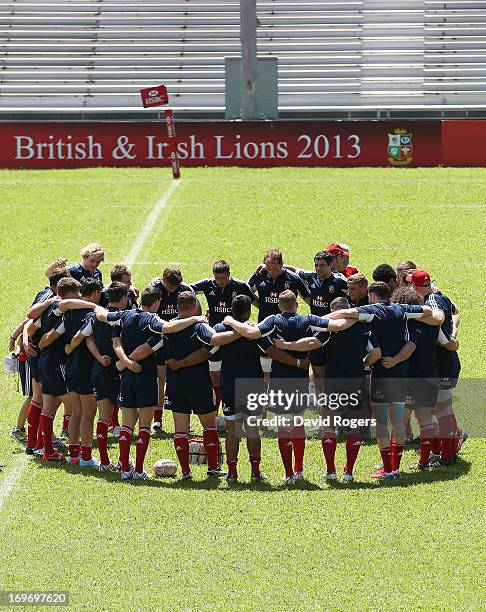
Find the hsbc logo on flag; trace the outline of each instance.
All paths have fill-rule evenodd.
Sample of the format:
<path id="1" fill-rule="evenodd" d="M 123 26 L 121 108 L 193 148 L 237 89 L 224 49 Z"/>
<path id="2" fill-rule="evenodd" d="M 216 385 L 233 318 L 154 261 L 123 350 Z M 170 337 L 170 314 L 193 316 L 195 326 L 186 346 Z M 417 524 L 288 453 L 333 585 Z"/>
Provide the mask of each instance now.
<path id="1" fill-rule="evenodd" d="M 168 104 L 168 95 L 166 86 L 162 85 L 141 89 L 140 92 L 142 99 L 143 107 L 148 108 L 160 106 Z"/>

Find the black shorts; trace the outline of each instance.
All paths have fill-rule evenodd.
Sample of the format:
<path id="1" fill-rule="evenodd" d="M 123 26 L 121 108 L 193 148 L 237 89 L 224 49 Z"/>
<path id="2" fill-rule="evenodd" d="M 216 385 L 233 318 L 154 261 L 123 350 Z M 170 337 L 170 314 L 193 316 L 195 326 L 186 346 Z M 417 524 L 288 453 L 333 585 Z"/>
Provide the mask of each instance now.
<path id="1" fill-rule="evenodd" d="M 39 356 L 35 357 L 30 357 L 26 360 L 29 366 L 31 376 L 36 382 L 41 383 L 41 378 L 39 366 Z"/>
<path id="2" fill-rule="evenodd" d="M 167 357 L 165 347 L 162 346 L 162 347 L 155 352 L 155 357 L 157 366 L 165 366 L 166 364 Z"/>
<path id="3" fill-rule="evenodd" d="M 412 378 L 408 380 L 408 395 L 406 404 L 407 408 L 412 409 L 423 407 L 434 408 L 437 402 L 437 398 L 439 389 L 439 383 L 438 379 L 428 378 L 429 379 L 417 378 Z"/>
<path id="4" fill-rule="evenodd" d="M 269 401 L 268 410 L 276 414 L 302 414 L 306 410 L 314 406 L 314 399 L 309 392 L 309 378 L 307 376 L 295 378 L 271 378 L 269 385 Z"/>
<path id="5" fill-rule="evenodd" d="M 165 407 L 173 412 L 185 414 L 207 414 L 215 411 L 215 398 L 212 386 L 207 384 L 195 386 L 187 385 L 176 385 L 172 384 L 167 386 L 166 390 L 167 394 L 167 398 L 165 403 Z"/>
<path id="6" fill-rule="evenodd" d="M 115 405 L 118 401 L 118 397 L 120 393 L 120 375 L 117 369 L 111 366 L 107 367 L 100 366 L 98 367 L 95 366 L 92 371 L 91 380 L 94 390 L 95 396 L 97 401 L 108 399 Z"/>
<path id="7" fill-rule="evenodd" d="M 151 370 L 147 371 L 143 371 L 138 374 L 127 372 L 122 372 L 120 379 L 120 386 L 119 405 L 126 408 L 138 408 L 155 407 L 158 403 L 158 381 L 156 371 Z"/>
<path id="8" fill-rule="evenodd" d="M 65 377 L 65 364 L 48 363 L 40 362 L 39 367 L 43 394 L 50 395 L 57 397 L 60 397 L 68 393 L 68 390 Z"/>
<path id="9" fill-rule="evenodd" d="M 22 389 L 22 393 L 24 397 L 28 397 L 32 395 L 32 379 L 30 367 L 27 360 L 23 361 L 19 361 L 19 373 L 21 381 Z"/>
<path id="10" fill-rule="evenodd" d="M 405 402 L 407 394 L 407 379 L 394 377 L 386 378 L 376 378 L 372 376 L 371 379 L 371 402 L 376 404 L 403 403 Z"/>
<path id="11" fill-rule="evenodd" d="M 362 378 L 325 378 L 324 391 L 327 401 L 327 406 L 323 406 L 346 419 L 351 415 L 357 418 L 363 415 L 357 414 L 363 410 L 364 402 L 366 398 L 366 381 L 364 377 Z"/>
<path id="12" fill-rule="evenodd" d="M 94 393 L 93 385 L 91 379 L 91 368 L 81 369 L 74 369 L 68 362 L 66 365 L 66 382 L 69 391 L 82 395 L 89 395 Z"/>
<path id="13" fill-rule="evenodd" d="M 309 351 L 309 358 L 310 364 L 320 367 L 325 367 L 327 363 L 327 346 L 323 346 L 319 348 L 311 351 Z"/>

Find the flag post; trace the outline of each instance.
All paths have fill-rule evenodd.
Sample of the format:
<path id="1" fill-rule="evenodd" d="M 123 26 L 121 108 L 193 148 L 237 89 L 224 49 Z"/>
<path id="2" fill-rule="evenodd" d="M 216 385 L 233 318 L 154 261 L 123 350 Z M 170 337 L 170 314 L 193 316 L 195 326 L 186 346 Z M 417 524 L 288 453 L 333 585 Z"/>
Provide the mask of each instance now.
<path id="1" fill-rule="evenodd" d="M 165 114 L 168 140 L 170 160 L 174 180 L 180 178 L 180 166 L 177 149 L 177 143 L 173 111 L 170 109 L 165 109 Z M 167 105 L 169 101 L 167 89 L 164 85 L 144 88 L 140 90 L 142 102 L 144 108 L 152 108 Z"/>

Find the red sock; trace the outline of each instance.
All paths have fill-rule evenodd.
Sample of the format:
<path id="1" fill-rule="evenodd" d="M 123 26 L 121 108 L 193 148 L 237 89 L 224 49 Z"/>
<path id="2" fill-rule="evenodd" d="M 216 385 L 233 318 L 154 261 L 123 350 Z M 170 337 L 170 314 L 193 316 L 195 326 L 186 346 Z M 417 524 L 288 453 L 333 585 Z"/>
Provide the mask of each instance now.
<path id="1" fill-rule="evenodd" d="M 228 468 L 228 476 L 232 476 L 236 477 L 237 475 L 237 459 L 232 459 L 234 460 L 230 460 L 227 462 Z"/>
<path id="2" fill-rule="evenodd" d="M 28 412 L 27 418 L 28 424 L 28 439 L 27 446 L 32 449 L 36 446 L 40 418 L 42 410 L 42 405 L 40 405 L 36 402 L 32 401 L 29 407 Z"/>
<path id="3" fill-rule="evenodd" d="M 323 435 L 321 442 L 322 446 L 327 467 L 327 473 L 336 473 L 335 460 L 335 456 L 337 444 L 337 440 L 333 433 L 332 435 Z"/>
<path id="4" fill-rule="evenodd" d="M 72 458 L 78 458 L 80 455 L 80 450 L 81 448 L 79 444 L 71 444 L 68 446 L 69 456 Z"/>
<path id="5" fill-rule="evenodd" d="M 144 461 L 147 451 L 151 436 L 149 428 L 139 428 L 139 436 L 136 443 L 136 463 L 135 470 L 139 473 L 143 472 L 144 468 Z"/>
<path id="6" fill-rule="evenodd" d="M 107 442 L 108 434 L 109 422 L 105 420 L 98 420 L 96 430 L 96 435 L 98 450 L 100 455 L 101 465 L 109 465 L 110 463 L 107 450 Z"/>
<path id="7" fill-rule="evenodd" d="M 432 437 L 431 448 L 432 453 L 436 455 L 440 455 L 442 446 L 441 445 L 441 439 L 438 435 L 433 438 Z"/>
<path id="8" fill-rule="evenodd" d="M 456 420 L 454 414 L 450 414 L 438 417 L 439 426 L 439 430 L 441 438 L 442 449 L 441 456 L 443 460 L 448 460 L 453 458 L 455 447 L 455 440 L 454 438 L 457 428 Z"/>
<path id="9" fill-rule="evenodd" d="M 462 429 L 458 427 L 456 431 L 456 436 L 454 436 L 454 451 L 456 455 L 459 452 L 460 448 L 460 439 L 463 432 L 463 430 Z"/>
<path id="10" fill-rule="evenodd" d="M 212 427 L 210 428 L 204 428 L 203 433 L 203 442 L 207 457 L 208 465 L 208 469 L 216 469 L 218 466 L 219 437 L 216 427 Z"/>
<path id="11" fill-rule="evenodd" d="M 259 477 L 260 475 L 260 467 L 261 457 L 250 456 L 251 471 L 252 475 L 254 475 Z"/>
<path id="12" fill-rule="evenodd" d="M 426 426 L 420 429 L 420 437 L 419 464 L 423 466 L 427 465 L 431 450 L 433 446 L 434 438 L 430 437 L 433 432 L 434 426 Z"/>
<path id="13" fill-rule="evenodd" d="M 220 386 L 218 385 L 212 385 L 213 393 L 214 391 L 215 403 L 215 410 L 218 410 L 221 400 L 221 393 Z"/>
<path id="14" fill-rule="evenodd" d="M 404 444 L 398 444 L 393 442 L 391 446 L 391 456 L 392 470 L 394 471 L 399 470 L 400 466 L 401 460 L 405 446 Z"/>
<path id="15" fill-rule="evenodd" d="M 289 477 L 293 476 L 292 455 L 292 447 L 291 434 L 290 430 L 282 429 L 278 429 L 278 443 L 279 449 L 285 472 L 285 476 Z"/>
<path id="16" fill-rule="evenodd" d="M 92 458 L 92 445 L 81 445 L 81 458 L 85 461 L 90 461 Z"/>
<path id="17" fill-rule="evenodd" d="M 68 430 L 70 418 L 71 418 L 71 414 L 66 414 L 66 412 L 63 416 L 63 422 L 62 429 L 64 430 Z"/>
<path id="18" fill-rule="evenodd" d="M 129 459 L 130 446 L 132 438 L 133 432 L 131 428 L 123 426 L 121 428 L 119 440 L 120 461 L 122 470 L 126 472 L 130 470 Z"/>
<path id="19" fill-rule="evenodd" d="M 361 446 L 361 440 L 359 436 L 351 436 L 346 439 L 346 464 L 343 470 L 348 473 L 352 473 L 354 468 L 355 463 Z"/>
<path id="20" fill-rule="evenodd" d="M 113 428 L 117 426 L 119 426 L 119 422 L 118 418 L 119 408 L 118 404 L 114 404 L 111 418 L 110 427 Z"/>
<path id="21" fill-rule="evenodd" d="M 161 425 L 162 421 L 163 409 L 159 408 L 156 408 L 154 411 L 154 415 L 153 422 L 156 423 L 160 423 Z"/>
<path id="22" fill-rule="evenodd" d="M 44 450 L 44 454 L 50 455 L 54 453 L 54 449 L 52 444 L 53 430 L 53 426 L 54 416 L 42 412 L 40 418 L 40 423 L 39 427 L 42 433 L 42 443 Z"/>
<path id="23" fill-rule="evenodd" d="M 176 452 L 181 468 L 183 474 L 190 472 L 189 459 L 189 447 L 188 434 L 184 432 L 175 432 L 173 440 Z"/>
<path id="24" fill-rule="evenodd" d="M 291 438 L 294 455 L 294 472 L 303 472 L 303 464 L 305 448 L 306 438 L 305 429 L 303 425 L 292 427 L 291 434 Z"/>
<path id="25" fill-rule="evenodd" d="M 383 464 L 383 468 L 385 473 L 390 473 L 392 472 L 392 468 L 391 453 L 390 447 L 385 447 L 387 448 L 381 448 L 380 451 L 381 456 Z"/>
<path id="26" fill-rule="evenodd" d="M 42 429 L 41 424 L 41 420 L 42 412 L 39 418 L 39 424 L 37 432 L 37 439 L 35 447 L 38 449 L 42 449 L 44 444 L 43 441 Z"/>

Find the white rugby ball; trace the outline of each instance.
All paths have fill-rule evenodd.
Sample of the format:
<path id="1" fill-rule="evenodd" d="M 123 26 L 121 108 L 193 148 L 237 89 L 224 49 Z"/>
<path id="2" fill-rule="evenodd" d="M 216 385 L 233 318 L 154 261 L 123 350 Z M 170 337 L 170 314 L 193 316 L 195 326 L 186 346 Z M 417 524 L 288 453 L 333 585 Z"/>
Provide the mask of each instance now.
<path id="1" fill-rule="evenodd" d="M 161 477 L 170 477 L 175 475 L 177 471 L 177 466 L 175 462 L 169 459 L 159 459 L 154 463 L 153 470 L 155 475 Z"/>
<path id="2" fill-rule="evenodd" d="M 220 415 L 216 417 L 216 423 L 217 431 L 220 432 L 226 432 L 227 430 L 227 424 L 226 420 L 224 416 Z"/>
<path id="3" fill-rule="evenodd" d="M 207 457 L 205 449 L 203 443 L 192 439 L 189 443 L 189 456 L 190 464 L 207 464 Z"/>

